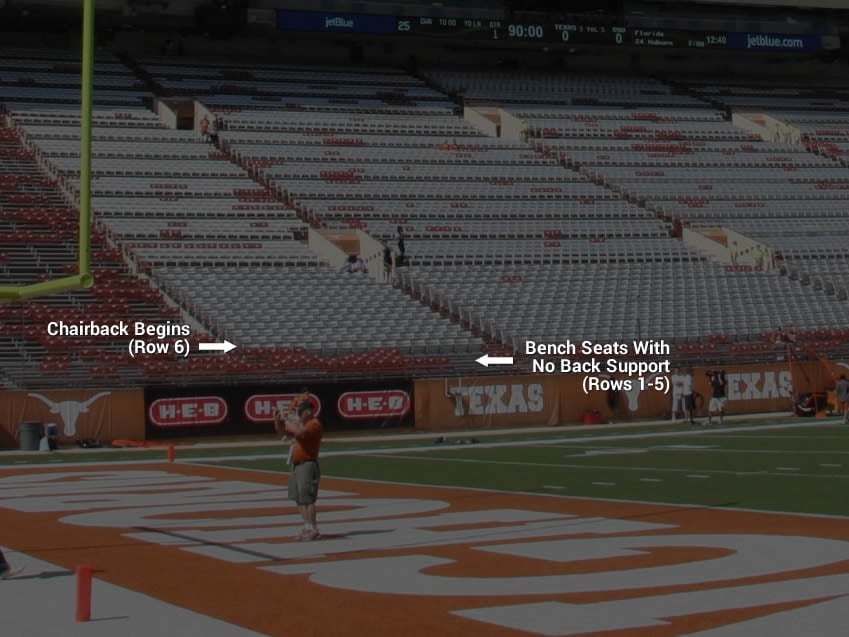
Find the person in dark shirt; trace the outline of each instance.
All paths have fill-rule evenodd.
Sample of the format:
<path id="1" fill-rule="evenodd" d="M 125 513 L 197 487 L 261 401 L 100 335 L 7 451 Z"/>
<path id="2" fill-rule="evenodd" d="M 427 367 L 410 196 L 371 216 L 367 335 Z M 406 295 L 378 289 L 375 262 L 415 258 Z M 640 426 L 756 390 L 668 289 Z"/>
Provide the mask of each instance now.
<path id="1" fill-rule="evenodd" d="M 716 414 L 719 418 L 719 425 L 723 424 L 725 407 L 727 402 L 727 394 L 726 396 L 727 384 L 726 375 L 724 370 L 711 370 L 707 375 L 712 388 L 712 396 L 709 405 L 708 419 L 707 424 L 709 425 L 713 424 L 713 416 Z"/>
<path id="2" fill-rule="evenodd" d="M 403 229 L 400 225 L 397 228 L 397 246 L 396 267 L 403 267 L 405 264 L 406 253 L 405 250 L 405 238 L 403 233 Z"/>
<path id="3" fill-rule="evenodd" d="M 393 258 L 392 251 L 387 242 L 385 240 L 383 243 L 383 254 L 384 274 L 386 282 L 391 280 L 393 264 Z"/>
<path id="4" fill-rule="evenodd" d="M 836 385 L 836 397 L 838 405 L 838 408 L 843 417 L 843 424 L 849 423 L 849 382 L 845 375 L 841 375 Z"/>
<path id="5" fill-rule="evenodd" d="M 343 264 L 340 271 L 343 273 L 368 273 L 367 267 L 364 261 L 357 254 L 351 254 Z"/>
<path id="6" fill-rule="evenodd" d="M 221 122 L 220 118 L 216 116 L 213 119 L 209 128 L 209 138 L 214 146 L 218 147 L 219 139 L 219 134 L 221 127 Z"/>

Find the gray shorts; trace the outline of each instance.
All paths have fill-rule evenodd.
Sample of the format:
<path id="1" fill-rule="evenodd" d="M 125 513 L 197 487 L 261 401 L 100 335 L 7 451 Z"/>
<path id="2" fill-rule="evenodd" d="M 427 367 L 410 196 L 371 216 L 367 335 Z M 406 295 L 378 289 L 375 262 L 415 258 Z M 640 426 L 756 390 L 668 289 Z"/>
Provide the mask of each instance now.
<path id="1" fill-rule="evenodd" d="M 713 397 L 715 398 L 711 398 L 709 405 L 709 412 L 715 413 L 722 412 L 725 410 L 727 399 L 725 398 L 717 398 Z"/>
<path id="2" fill-rule="evenodd" d="M 289 499 L 294 501 L 300 506 L 315 504 L 319 490 L 320 474 L 319 463 L 312 461 L 308 461 L 297 465 L 291 470 L 288 486 L 288 495 Z"/>

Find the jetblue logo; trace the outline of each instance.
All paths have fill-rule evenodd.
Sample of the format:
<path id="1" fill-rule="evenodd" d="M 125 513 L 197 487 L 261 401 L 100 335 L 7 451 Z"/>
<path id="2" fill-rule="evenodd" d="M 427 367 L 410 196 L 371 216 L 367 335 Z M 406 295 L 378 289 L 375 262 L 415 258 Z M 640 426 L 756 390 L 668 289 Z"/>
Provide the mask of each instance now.
<path id="1" fill-rule="evenodd" d="M 748 48 L 772 48 L 795 49 L 804 49 L 804 41 L 799 38 L 783 38 L 760 34 L 752 35 L 747 35 L 748 44 Z"/>
<path id="2" fill-rule="evenodd" d="M 339 15 L 335 17 L 329 17 L 325 19 L 325 28 L 334 28 L 353 29 L 354 25 L 354 21 L 349 19 L 347 20 Z"/>

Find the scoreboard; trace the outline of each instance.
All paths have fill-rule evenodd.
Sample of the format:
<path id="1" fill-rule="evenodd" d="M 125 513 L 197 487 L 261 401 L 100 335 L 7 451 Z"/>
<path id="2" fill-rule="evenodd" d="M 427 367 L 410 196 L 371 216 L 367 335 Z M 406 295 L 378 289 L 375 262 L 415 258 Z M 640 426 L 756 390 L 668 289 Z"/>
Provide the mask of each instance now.
<path id="1" fill-rule="evenodd" d="M 820 52 L 823 48 L 823 38 L 819 35 L 770 34 L 750 32 L 698 31 L 607 25 L 589 23 L 540 20 L 519 22 L 501 20 L 439 17 L 396 17 L 384 15 L 356 14 L 278 10 L 278 29 L 285 31 L 294 31 L 386 35 L 405 37 L 440 38 L 465 41 L 537 43 L 547 45 L 585 45 L 652 48 L 719 49 L 776 52 Z"/>

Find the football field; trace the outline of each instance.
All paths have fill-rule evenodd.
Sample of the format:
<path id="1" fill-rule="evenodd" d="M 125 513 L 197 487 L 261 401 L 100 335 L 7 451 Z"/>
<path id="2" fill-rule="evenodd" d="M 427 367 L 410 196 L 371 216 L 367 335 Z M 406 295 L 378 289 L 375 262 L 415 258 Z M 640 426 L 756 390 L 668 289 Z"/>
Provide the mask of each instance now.
<path id="1" fill-rule="evenodd" d="M 285 449 L 279 440 L 251 445 L 178 447 L 176 463 L 166 462 L 164 450 L 63 452 L 35 456 L 11 453 L 0 457 L 0 543 L 30 576 L 2 583 L 3 594 L 22 603 L 41 586 L 73 588 L 71 568 L 84 562 L 97 568 L 93 615 L 105 623 L 74 624 L 72 615 L 36 617 L 43 629 L 92 636 L 108 624 L 129 634 L 152 635 L 151 612 L 160 613 L 181 630 L 161 634 L 294 635 L 545 635 L 741 637 L 755 635 L 843 635 L 849 606 L 849 507 L 843 494 L 849 474 L 849 430 L 834 420 L 789 420 L 694 427 L 683 425 L 555 429 L 524 434 L 511 432 L 437 438 L 329 439 L 324 449 L 319 514 L 320 541 L 295 542 L 300 526 L 294 507 L 285 500 Z M 109 599 L 121 612 L 102 607 Z"/>

